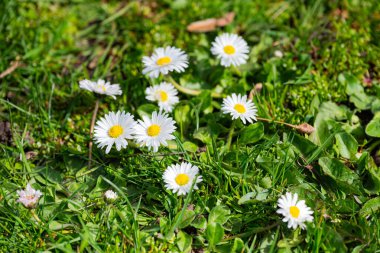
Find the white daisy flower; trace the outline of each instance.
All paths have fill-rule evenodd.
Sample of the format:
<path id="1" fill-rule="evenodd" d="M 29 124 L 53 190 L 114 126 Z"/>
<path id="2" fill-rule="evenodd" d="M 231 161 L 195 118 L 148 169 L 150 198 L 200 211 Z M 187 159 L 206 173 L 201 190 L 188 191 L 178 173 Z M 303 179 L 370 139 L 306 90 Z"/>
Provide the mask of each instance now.
<path id="1" fill-rule="evenodd" d="M 196 177 L 196 181 L 193 188 L 198 189 L 196 184 L 202 181 L 202 176 L 197 176 L 199 171 L 198 167 L 186 162 L 182 162 L 181 164 L 177 164 L 168 166 L 163 175 L 163 179 L 165 183 L 166 188 L 171 190 L 179 195 L 186 195 L 190 190 L 194 180 Z"/>
<path id="2" fill-rule="evenodd" d="M 165 75 L 174 70 L 178 72 L 183 72 L 188 66 L 188 57 L 186 53 L 181 50 L 177 48 L 168 46 L 169 47 L 155 49 L 153 54 L 151 57 L 145 56 L 143 58 L 144 68 L 142 73 L 147 74 L 152 78 L 157 78 L 159 75 L 161 73 Z"/>
<path id="3" fill-rule="evenodd" d="M 118 111 L 117 113 L 111 112 L 96 122 L 96 125 L 94 129 L 94 133 L 95 141 L 100 149 L 107 146 L 105 153 L 108 154 L 115 143 L 116 148 L 119 152 L 123 148 L 127 147 L 128 144 L 127 139 L 133 139 L 134 128 L 136 124 L 133 117 L 130 113 L 122 112 Z"/>
<path id="4" fill-rule="evenodd" d="M 145 92 L 146 96 L 146 99 L 152 101 L 157 101 L 160 108 L 161 109 L 167 112 L 171 112 L 173 110 L 173 106 L 179 102 L 179 99 L 177 95 L 178 93 L 174 86 L 172 84 L 165 82 L 163 82 L 158 85 L 146 88 Z"/>
<path id="5" fill-rule="evenodd" d="M 104 194 L 104 196 L 107 201 L 111 201 L 111 202 L 117 199 L 118 196 L 117 193 L 111 190 L 107 190 Z"/>
<path id="6" fill-rule="evenodd" d="M 94 82 L 86 79 L 81 81 L 80 82 L 80 88 L 93 92 L 100 94 L 105 95 L 111 96 L 112 98 L 116 99 L 115 95 L 121 95 L 122 93 L 119 84 L 110 84 L 110 82 L 105 82 L 104 80 L 100 79 L 96 82 Z"/>
<path id="7" fill-rule="evenodd" d="M 246 41 L 241 37 L 235 34 L 224 33 L 216 38 L 212 45 L 211 52 L 215 55 L 221 60 L 221 65 L 227 67 L 232 66 L 230 65 L 237 66 L 246 63 L 248 58 L 249 49 Z"/>
<path id="8" fill-rule="evenodd" d="M 29 183 L 28 183 L 25 190 L 18 190 L 17 192 L 19 196 L 19 199 L 16 201 L 22 203 L 25 207 L 30 208 L 34 208 L 36 205 L 39 199 L 42 195 L 41 191 L 33 189 Z"/>
<path id="9" fill-rule="evenodd" d="M 242 96 L 241 94 L 236 95 L 234 92 L 233 94 L 224 98 L 222 107 L 221 109 L 224 114 L 229 114 L 231 115 L 233 120 L 240 118 L 245 125 L 246 121 L 253 123 L 252 119 L 256 121 L 257 110 L 254 104 L 251 100 L 248 100 L 246 95 Z"/>
<path id="10" fill-rule="evenodd" d="M 158 152 L 158 147 L 161 145 L 167 146 L 167 140 L 175 139 L 175 136 L 173 134 L 176 128 L 174 120 L 165 114 L 161 112 L 157 113 L 158 112 L 153 112 L 152 117 L 150 118 L 146 116 L 143 117 L 143 120 L 138 120 L 138 124 L 135 127 L 135 136 L 136 142 L 142 146 L 147 146 L 149 151 L 152 147 L 154 152 Z"/>
<path id="11" fill-rule="evenodd" d="M 284 222 L 288 222 L 288 228 L 296 229 L 299 225 L 303 229 L 306 227 L 305 222 L 313 222 L 313 215 L 312 217 L 313 212 L 310 208 L 306 206 L 305 201 L 303 200 L 298 201 L 298 194 L 296 193 L 293 195 L 289 192 L 284 195 L 282 195 L 278 201 L 278 208 L 277 213 L 281 214 L 285 217 L 281 220 Z"/>

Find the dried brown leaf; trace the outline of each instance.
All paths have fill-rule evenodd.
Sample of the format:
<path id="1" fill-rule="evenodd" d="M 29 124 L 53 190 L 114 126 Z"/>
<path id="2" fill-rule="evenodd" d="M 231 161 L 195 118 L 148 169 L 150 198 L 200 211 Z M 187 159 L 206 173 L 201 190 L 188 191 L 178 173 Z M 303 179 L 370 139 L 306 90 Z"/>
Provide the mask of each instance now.
<path id="1" fill-rule="evenodd" d="M 22 65 L 21 61 L 16 60 L 16 61 L 11 62 L 11 66 L 9 67 L 4 71 L 0 74 L 0 78 L 4 78 L 6 76 L 10 74 L 14 71 L 19 67 Z"/>
<path id="2" fill-rule="evenodd" d="M 221 27 L 225 26 L 229 24 L 234 20 L 235 14 L 234 12 L 230 12 L 226 14 L 223 17 L 216 20 L 217 26 Z"/>
<path id="3" fill-rule="evenodd" d="M 12 140 L 12 135 L 10 122 L 9 122 L 3 121 L 5 122 L 0 122 L 0 143 L 6 144 L 7 145 L 11 144 Z"/>
<path id="4" fill-rule="evenodd" d="M 315 130 L 315 128 L 307 123 L 303 123 L 301 124 L 296 126 L 296 128 L 299 132 L 309 134 L 313 133 Z"/>
<path id="5" fill-rule="evenodd" d="M 187 30 L 190 32 L 203 32 L 214 31 L 216 28 L 217 23 L 215 18 L 211 18 L 213 19 L 208 19 L 194 22 L 190 24 L 187 26 Z"/>
<path id="6" fill-rule="evenodd" d="M 263 87 L 262 83 L 259 83 L 255 84 L 253 89 L 251 90 L 249 94 L 248 99 L 251 100 L 253 99 L 254 95 L 260 93 Z"/>
<path id="7" fill-rule="evenodd" d="M 187 27 L 188 32 L 205 32 L 214 31 L 218 26 L 220 27 L 225 26 L 231 23 L 234 19 L 235 13 L 231 12 L 226 14 L 223 17 L 219 18 L 212 18 L 198 21 L 190 23 Z"/>
<path id="8" fill-rule="evenodd" d="M 28 160 L 32 159 L 38 155 L 38 152 L 36 151 L 29 151 L 25 153 L 25 156 L 27 160 Z"/>

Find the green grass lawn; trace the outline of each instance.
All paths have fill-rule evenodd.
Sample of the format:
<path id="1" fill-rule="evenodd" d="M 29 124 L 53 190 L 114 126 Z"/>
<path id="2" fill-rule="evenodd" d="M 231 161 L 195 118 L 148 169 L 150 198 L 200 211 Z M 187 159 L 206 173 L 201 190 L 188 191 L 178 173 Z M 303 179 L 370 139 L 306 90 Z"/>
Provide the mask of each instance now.
<path id="1" fill-rule="evenodd" d="M 213 0 L 103 1 L 72 0 L 5 0 L 0 2 L 0 252 L 293 252 L 380 252 L 380 2 L 376 0 L 308 1 Z M 108 154 L 94 143 L 89 164 L 90 125 L 95 104 L 100 99 L 97 120 L 113 111 L 124 110 L 139 119 L 158 110 L 157 104 L 145 99 L 145 89 L 162 81 L 176 81 L 180 85 L 179 102 L 169 115 L 176 123 L 175 139 L 154 153 L 130 140 L 128 147 L 117 151 L 114 146 Z M 189 66 L 184 72 L 153 78 L 143 74 L 142 57 L 151 55 L 157 47 L 176 46 L 189 55 Z M 238 34 L 249 44 L 248 63 L 235 67 L 223 67 L 210 50 L 213 40 L 224 32 Z M 167 166 L 186 161 L 196 165 L 203 180 L 187 195 L 179 196 L 166 188 L 162 178 Z M 307 222 L 305 230 L 288 228 L 278 211 L 277 200 L 287 192 L 296 193 L 313 212 L 313 222 Z M 223 98 L 233 93 L 250 95 L 257 108 L 258 122 L 244 124 L 221 112 Z M 80 89 L 79 81 L 103 79 L 120 85 L 123 94 L 114 99 Z M 191 22 L 211 18 L 218 18 L 233 10 L 236 16 L 232 23 L 209 32 L 191 33 L 186 28 Z M 18 202 L 18 192 L 29 183 L 43 195 L 34 209 L 28 209 Z M 114 202 L 107 202 L 104 197 L 106 190 L 113 190 L 119 196 Z M 302 131 L 302 122 L 314 127 L 312 132 Z"/>

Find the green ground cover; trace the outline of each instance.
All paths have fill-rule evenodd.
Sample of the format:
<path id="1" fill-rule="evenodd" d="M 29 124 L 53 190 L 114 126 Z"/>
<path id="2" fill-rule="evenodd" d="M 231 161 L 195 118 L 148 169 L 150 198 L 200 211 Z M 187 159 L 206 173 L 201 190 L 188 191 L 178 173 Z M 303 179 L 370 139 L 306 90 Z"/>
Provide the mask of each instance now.
<path id="1" fill-rule="evenodd" d="M 0 102 L 0 252 L 226 252 L 378 252 L 380 248 L 380 149 L 380 2 L 352 0 L 340 1 L 225 1 L 221 0 L 133 1 L 36 1 L 4 0 L 0 4 Z M 155 153 L 132 144 L 118 152 L 114 147 L 109 154 L 94 146 L 92 165 L 88 168 L 88 148 L 91 119 L 96 96 L 79 88 L 79 80 L 101 78 L 120 84 L 123 94 L 115 100 L 109 97 L 101 98 L 98 119 L 110 111 L 125 110 L 139 118 L 159 108 L 147 100 L 144 93 L 146 88 L 167 78 L 152 79 L 142 74 L 142 57 L 151 54 L 155 48 L 170 45 L 180 48 L 189 55 L 189 66 L 185 72 L 171 75 L 183 87 L 202 92 L 197 96 L 180 93 L 180 102 L 171 114 L 177 123 L 176 139 Z M 246 40 L 250 48 L 248 63 L 235 68 L 223 68 L 210 51 L 212 41 L 222 32 L 237 33 Z M 180 197 L 165 188 L 162 175 L 167 166 L 186 160 L 199 167 L 203 180 L 191 194 Z M 232 93 L 252 94 L 261 120 L 253 124 L 243 125 L 240 121 L 232 128 L 232 119 L 220 111 L 222 99 L 210 96 L 217 91 L 224 97 Z M 277 212 L 277 199 L 286 192 L 297 193 L 314 212 L 314 219 L 305 230 L 289 229 Z M 222 16 L 231 10 L 237 15 L 231 24 L 206 33 L 190 33 L 185 29 L 188 24 L 198 20 Z M 35 210 L 29 210 L 17 201 L 17 190 L 24 189 L 28 182 L 43 194 Z M 118 200 L 107 204 L 103 197 L 105 191 L 111 189 L 119 194 Z M 308 123 L 316 129 L 311 133 L 295 130 L 301 123 Z"/>

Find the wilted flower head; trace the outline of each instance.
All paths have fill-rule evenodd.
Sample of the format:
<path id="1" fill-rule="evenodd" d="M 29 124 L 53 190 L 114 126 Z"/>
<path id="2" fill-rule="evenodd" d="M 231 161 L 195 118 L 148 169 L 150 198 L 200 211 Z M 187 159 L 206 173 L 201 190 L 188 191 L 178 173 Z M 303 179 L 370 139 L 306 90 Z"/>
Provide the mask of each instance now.
<path id="1" fill-rule="evenodd" d="M 115 95 L 121 95 L 122 93 L 119 84 L 110 84 L 110 82 L 105 82 L 104 80 L 100 79 L 96 82 L 94 82 L 86 79 L 81 81 L 80 82 L 80 88 L 93 92 L 100 94 L 105 95 L 111 96 L 112 98 L 116 99 Z"/>
<path id="2" fill-rule="evenodd" d="M 17 192 L 19 196 L 19 199 L 16 201 L 22 203 L 25 207 L 30 208 L 34 208 L 36 205 L 39 199 L 42 195 L 42 193 L 38 190 L 33 189 L 30 185 L 29 182 L 25 190 L 18 190 Z"/>

